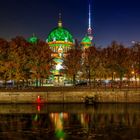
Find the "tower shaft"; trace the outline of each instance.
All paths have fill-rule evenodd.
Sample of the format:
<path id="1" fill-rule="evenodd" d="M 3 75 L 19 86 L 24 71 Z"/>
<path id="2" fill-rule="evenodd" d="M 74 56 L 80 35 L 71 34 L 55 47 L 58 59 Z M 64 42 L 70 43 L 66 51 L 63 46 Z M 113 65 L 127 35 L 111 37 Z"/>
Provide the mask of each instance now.
<path id="1" fill-rule="evenodd" d="M 91 29 L 91 13 L 90 8 L 91 8 L 89 3 L 89 20 L 88 29 Z"/>
<path id="2" fill-rule="evenodd" d="M 89 11 L 88 16 L 89 14 L 88 23 L 88 28 L 87 32 L 90 39 L 92 40 L 93 38 L 92 30 L 91 25 L 91 5 L 89 3 Z"/>

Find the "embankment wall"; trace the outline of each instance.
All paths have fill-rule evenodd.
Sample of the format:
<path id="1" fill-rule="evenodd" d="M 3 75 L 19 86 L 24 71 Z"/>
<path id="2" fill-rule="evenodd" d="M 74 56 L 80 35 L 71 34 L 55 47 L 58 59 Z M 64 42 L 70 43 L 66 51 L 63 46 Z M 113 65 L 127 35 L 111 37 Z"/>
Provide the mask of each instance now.
<path id="1" fill-rule="evenodd" d="M 64 91 L 52 92 L 0 92 L 0 103 L 37 103 L 37 99 L 39 95 L 40 98 L 41 103 L 81 103 L 85 102 L 85 98 L 88 96 L 89 97 L 96 97 L 96 101 L 102 103 L 140 103 L 140 91 L 135 91 L 136 90 L 132 91 L 76 91 L 68 92 Z"/>

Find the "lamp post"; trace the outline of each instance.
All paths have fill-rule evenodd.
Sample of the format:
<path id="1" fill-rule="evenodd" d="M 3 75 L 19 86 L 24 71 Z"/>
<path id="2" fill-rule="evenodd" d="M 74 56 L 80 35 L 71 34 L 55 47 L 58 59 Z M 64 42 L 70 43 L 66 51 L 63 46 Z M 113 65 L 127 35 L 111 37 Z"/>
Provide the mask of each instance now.
<path id="1" fill-rule="evenodd" d="M 134 70 L 131 71 L 132 77 L 132 84 L 133 82 L 134 72 L 135 74 Z"/>
<path id="2" fill-rule="evenodd" d="M 135 84 L 134 84 L 136 88 L 137 86 L 137 78 L 136 73 L 133 69 L 133 71 L 131 71 L 131 73 L 135 80 L 134 79 Z"/>

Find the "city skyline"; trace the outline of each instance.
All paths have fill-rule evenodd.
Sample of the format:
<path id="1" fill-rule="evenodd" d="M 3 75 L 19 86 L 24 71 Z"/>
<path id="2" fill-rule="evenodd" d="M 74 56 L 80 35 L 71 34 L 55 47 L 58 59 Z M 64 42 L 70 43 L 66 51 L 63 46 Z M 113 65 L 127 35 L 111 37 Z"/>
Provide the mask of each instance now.
<path id="1" fill-rule="evenodd" d="M 65 2 L 64 0 L 56 1 L 58 0 L 45 0 L 37 1 L 29 0 L 31 1 L 24 0 L 20 1 L 14 0 L 11 4 L 11 0 L 1 1 L 0 10 L 0 15 L 1 19 L 0 26 L 0 37 L 2 38 L 9 39 L 13 38 L 18 35 L 28 38 L 34 34 L 41 39 L 46 40 L 47 37 L 51 30 L 57 26 L 59 12 L 63 13 L 62 14 L 62 18 L 63 24 L 72 34 L 74 38 L 80 40 L 84 37 L 87 32 L 88 26 L 88 15 L 89 1 L 87 0 L 80 1 L 80 0 L 73 1 L 73 0 Z M 119 0 L 115 1 L 109 0 L 105 1 L 93 0 L 91 2 L 91 24 L 93 31 L 94 35 L 93 44 L 96 44 L 96 46 L 101 46 L 105 47 L 110 44 L 114 40 L 115 40 L 126 45 L 131 46 L 131 41 L 139 41 L 139 36 L 140 26 L 139 28 L 140 20 L 139 16 L 140 11 L 139 6 L 140 2 L 137 0 L 131 0 L 123 1 Z"/>

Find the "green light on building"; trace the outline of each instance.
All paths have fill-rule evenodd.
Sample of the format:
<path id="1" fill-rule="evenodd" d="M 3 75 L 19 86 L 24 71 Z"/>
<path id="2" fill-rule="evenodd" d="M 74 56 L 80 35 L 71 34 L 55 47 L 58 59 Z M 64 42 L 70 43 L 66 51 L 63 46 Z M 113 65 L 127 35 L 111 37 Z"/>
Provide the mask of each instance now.
<path id="1" fill-rule="evenodd" d="M 28 42 L 32 44 L 36 44 L 38 40 L 38 39 L 34 34 L 32 37 L 28 39 Z"/>
<path id="2" fill-rule="evenodd" d="M 56 27 L 58 28 L 53 29 L 50 33 L 47 39 L 48 44 L 50 42 L 60 41 L 69 42 L 73 43 L 73 37 L 72 36 L 67 29 L 60 27 Z"/>
<path id="3" fill-rule="evenodd" d="M 91 46 L 92 44 L 91 39 L 87 36 L 86 36 L 82 39 L 81 44 L 82 46 L 86 48 Z"/>

